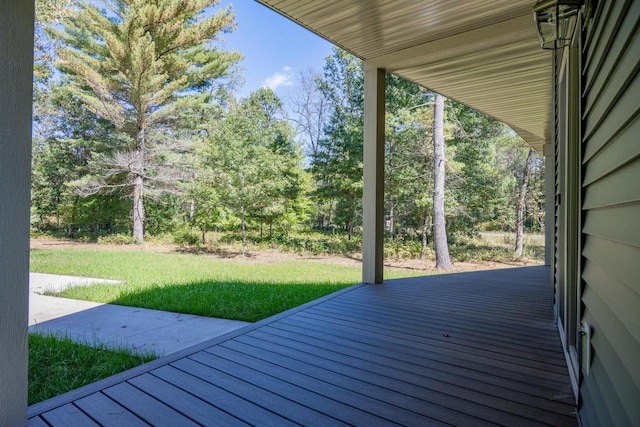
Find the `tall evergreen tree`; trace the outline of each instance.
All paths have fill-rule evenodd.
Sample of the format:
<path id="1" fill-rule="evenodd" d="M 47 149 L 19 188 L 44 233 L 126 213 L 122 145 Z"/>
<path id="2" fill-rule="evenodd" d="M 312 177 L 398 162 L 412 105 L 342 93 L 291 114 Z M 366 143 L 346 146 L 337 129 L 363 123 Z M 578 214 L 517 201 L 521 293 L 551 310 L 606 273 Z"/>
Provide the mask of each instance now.
<path id="1" fill-rule="evenodd" d="M 360 223 L 362 191 L 363 145 L 364 99 L 364 79 L 360 60 L 339 48 L 335 48 L 332 56 L 328 57 L 324 69 L 324 75 L 320 85 L 320 91 L 328 101 L 330 114 L 323 136 L 320 140 L 313 161 L 312 170 L 319 186 L 318 193 L 319 197 L 327 201 L 329 206 L 336 204 L 335 222 L 341 224 L 351 238 L 355 226 Z"/>
<path id="2" fill-rule="evenodd" d="M 230 8 L 212 10 L 218 0 L 156 0 L 103 0 L 104 9 L 82 2 L 78 12 L 64 21 L 64 31 L 51 30 L 63 45 L 59 55 L 58 69 L 69 76 L 70 89 L 84 106 L 99 117 L 110 122 L 117 130 L 109 153 L 92 157 L 92 173 L 75 186 L 80 195 L 88 195 L 103 192 L 125 191 L 133 200 L 132 215 L 134 240 L 143 242 L 145 218 L 145 197 L 175 190 L 175 183 L 184 178 L 180 168 L 180 154 L 189 149 L 188 143 L 177 136 L 181 108 L 206 101 L 206 91 L 240 59 L 239 53 L 221 51 L 213 44 L 219 33 L 234 30 L 234 16 Z"/>
<path id="3" fill-rule="evenodd" d="M 503 125 L 499 122 L 455 101 L 447 100 L 445 111 L 446 120 L 449 125 L 449 138 L 446 146 L 451 149 L 447 183 L 448 194 L 452 197 L 448 201 L 451 217 L 448 225 L 451 232 L 461 234 L 474 234 L 479 224 L 490 222 L 498 215 L 500 209 L 507 206 L 509 195 L 500 176 L 501 172 L 496 166 L 496 138 L 502 133 Z"/>
<path id="4" fill-rule="evenodd" d="M 424 172 L 428 169 L 424 163 L 425 158 L 421 149 L 428 133 L 421 120 L 425 113 L 424 109 L 429 105 L 426 101 L 428 91 L 414 83 L 390 74 L 386 74 L 386 109 L 385 166 L 385 208 L 389 238 L 394 239 L 402 226 L 409 227 L 416 225 L 413 220 L 416 206 L 421 202 L 421 194 L 425 193 L 423 186 L 430 181 Z M 428 157 L 432 157 L 432 152 L 428 151 Z"/>

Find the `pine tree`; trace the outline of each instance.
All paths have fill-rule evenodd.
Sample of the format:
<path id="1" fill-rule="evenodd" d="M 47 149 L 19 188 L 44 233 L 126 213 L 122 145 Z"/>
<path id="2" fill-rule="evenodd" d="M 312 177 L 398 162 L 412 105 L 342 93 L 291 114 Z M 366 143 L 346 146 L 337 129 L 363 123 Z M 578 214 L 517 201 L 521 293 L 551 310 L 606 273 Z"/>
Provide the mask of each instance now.
<path id="1" fill-rule="evenodd" d="M 83 2 L 77 13 L 64 21 L 64 31 L 50 30 L 64 44 L 59 54 L 58 69 L 68 76 L 72 92 L 91 112 L 111 123 L 118 130 L 110 142 L 112 149 L 108 154 L 94 156 L 91 163 L 93 173 L 75 185 L 80 195 L 122 191 L 133 199 L 132 219 L 134 240 L 142 243 L 144 236 L 145 212 L 144 198 L 176 190 L 176 183 L 185 178 L 180 168 L 181 154 L 189 149 L 189 141 L 179 137 L 180 109 L 207 101 L 207 91 L 212 91 L 216 82 L 229 73 L 231 68 L 240 58 L 239 53 L 219 51 L 213 44 L 219 33 L 234 30 L 234 16 L 230 8 L 211 10 L 218 0 L 104 0 L 104 9 Z"/>
<path id="2" fill-rule="evenodd" d="M 362 189 L 364 98 L 364 79 L 360 60 L 339 48 L 335 48 L 332 56 L 328 57 L 324 69 L 324 75 L 319 88 L 329 105 L 330 116 L 325 127 L 324 135 L 320 140 L 313 161 L 312 171 L 318 184 L 318 194 L 320 198 L 327 201 L 330 206 L 336 203 L 335 222 L 341 224 L 351 238 L 356 225 L 360 224 Z"/>

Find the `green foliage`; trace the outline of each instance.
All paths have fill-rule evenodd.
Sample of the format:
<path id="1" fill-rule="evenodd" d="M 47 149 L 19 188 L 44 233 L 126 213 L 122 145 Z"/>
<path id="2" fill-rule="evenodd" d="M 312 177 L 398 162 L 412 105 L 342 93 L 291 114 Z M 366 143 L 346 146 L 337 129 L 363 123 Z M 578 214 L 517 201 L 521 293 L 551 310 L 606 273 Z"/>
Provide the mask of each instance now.
<path id="1" fill-rule="evenodd" d="M 484 262 L 515 263 L 521 261 L 521 258 L 515 256 L 513 249 L 513 235 L 502 232 L 497 233 L 482 233 L 482 235 L 470 237 L 469 236 L 459 237 L 450 247 L 452 257 L 458 262 Z M 525 236 L 525 250 L 523 254 L 524 257 L 534 263 L 542 263 L 544 260 L 544 236 L 533 234 Z"/>
<path id="2" fill-rule="evenodd" d="M 50 95 L 47 85 L 49 82 L 53 73 L 53 63 L 57 47 L 54 41 L 47 37 L 46 28 L 51 25 L 59 25 L 63 19 L 71 15 L 74 11 L 76 0 L 35 0 L 34 53 L 34 116 L 38 116 L 46 97 Z"/>
<path id="3" fill-rule="evenodd" d="M 415 239 L 395 239 L 393 240 L 386 240 L 384 246 L 384 257 L 387 259 L 419 259 L 422 251 L 421 242 Z M 433 252 L 431 248 L 428 248 L 428 252 L 425 257 L 429 259 L 433 257 Z"/>
<path id="4" fill-rule="evenodd" d="M 101 244 L 127 245 L 133 244 L 136 242 L 131 235 L 122 233 L 115 233 L 117 234 L 112 234 L 101 236 L 97 238 L 97 242 Z"/>
<path id="5" fill-rule="evenodd" d="M 49 31 L 62 46 L 59 64 L 61 79 L 42 79 L 43 96 L 37 99 L 33 156 L 32 223 L 39 230 L 64 230 L 64 236 L 126 244 L 119 234 L 132 231 L 131 213 L 140 211 L 146 237 L 160 236 L 155 240 L 207 247 L 205 236 L 212 231 L 237 233 L 246 244 L 317 254 L 346 254 L 359 251 L 362 204 L 363 75 L 360 61 L 338 48 L 327 58 L 322 77 L 307 76 L 305 95 L 319 98 L 295 111 L 308 117 L 292 118 L 313 141 L 306 160 L 281 100 L 269 89 L 260 89 L 243 100 L 235 100 L 229 90 L 238 54 L 215 49 L 215 35 L 234 28 L 231 9 L 210 8 L 214 0 L 199 0 L 177 7 L 178 2 L 108 0 L 103 11 L 87 4 L 63 12 L 46 0 L 38 0 L 49 9 L 48 23 L 64 22 Z M 470 237 L 482 229 L 511 230 L 515 221 L 515 198 L 527 148 L 512 130 L 465 106 L 449 100 L 445 108 L 447 147 L 445 207 L 450 242 Z M 433 199 L 432 92 L 390 74 L 386 76 L 385 207 L 388 257 L 415 257 L 418 246 L 430 252 Z M 544 166 L 539 156 L 534 163 L 528 191 L 526 227 L 533 232 L 544 227 Z M 172 49 L 180 38 L 188 39 L 190 47 Z M 311 222 L 328 234 L 317 236 L 310 232 Z M 161 22 L 155 18 L 161 13 L 168 18 Z M 341 230 L 347 237 L 333 239 Z"/>
<path id="6" fill-rule="evenodd" d="M 335 48 L 332 56 L 327 58 L 323 76 L 318 85 L 320 91 L 329 104 L 331 113 L 329 119 L 312 160 L 312 172 L 318 186 L 316 194 L 329 208 L 329 212 L 322 214 L 332 218 L 333 223 L 341 225 L 351 237 L 355 227 L 360 223 L 361 213 L 363 154 L 364 88 L 364 82 L 361 61 L 341 49 Z"/>
<path id="7" fill-rule="evenodd" d="M 264 88 L 252 93 L 249 97 L 238 102 L 231 100 L 230 105 L 223 118 L 212 121 L 209 125 L 210 138 L 203 148 L 203 162 L 193 194 L 196 207 L 195 222 L 205 231 L 217 223 L 211 219 L 223 215 L 223 208 L 238 218 L 243 234 L 249 225 L 259 224 L 261 231 L 265 225 L 272 232 L 274 227 L 285 228 L 306 219 L 305 184 L 306 178 L 302 166 L 301 148 L 294 142 L 292 129 L 282 117 L 282 103 L 272 91 Z"/>
<path id="8" fill-rule="evenodd" d="M 432 122 L 433 113 L 432 100 L 433 94 L 408 81 L 389 75 L 387 79 L 387 99 L 385 159 L 385 209 L 388 221 L 387 230 L 391 239 L 409 234 L 411 230 L 422 230 L 424 221 L 431 222 L 433 199 L 433 171 Z M 391 250 L 392 257 L 399 252 Z"/>
<path id="9" fill-rule="evenodd" d="M 187 227 L 182 227 L 173 231 L 172 236 L 173 234 L 173 241 L 177 244 L 183 246 L 191 246 L 196 245 L 200 242 L 200 238 L 198 234 L 191 229 Z"/>
<path id="10" fill-rule="evenodd" d="M 143 239 L 145 216 L 144 198 L 159 198 L 163 195 L 181 193 L 181 183 L 185 181 L 191 140 L 182 138 L 182 115 L 192 113 L 193 109 L 210 101 L 215 82 L 229 73 L 231 68 L 241 57 L 238 53 L 221 51 L 211 43 L 220 32 L 234 29 L 233 14 L 230 8 L 212 9 L 217 0 L 196 0 L 185 2 L 166 0 L 154 2 L 142 1 L 106 0 L 99 6 L 81 3 L 78 11 L 63 21 L 64 31 L 52 26 L 49 33 L 62 44 L 57 65 L 64 76 L 66 88 L 81 105 L 114 128 L 108 144 L 109 149 L 102 152 L 91 151 L 87 172 L 73 182 L 74 190 L 81 196 L 121 193 L 131 196 L 133 200 L 132 218 L 134 237 L 138 242 Z M 93 140 L 88 134 L 83 140 Z"/>
<path id="11" fill-rule="evenodd" d="M 303 254 L 310 253 L 313 255 L 332 255 L 349 256 L 361 252 L 362 248 L 362 242 L 360 236 L 354 236 L 350 239 L 347 234 L 343 232 L 334 233 L 322 232 L 299 232 L 297 233 L 280 234 L 264 239 L 255 239 L 258 245 L 285 251 Z"/>
<path id="12" fill-rule="evenodd" d="M 450 233 L 470 235 L 476 232 L 478 224 L 496 216 L 500 207 L 505 205 L 507 195 L 499 171 L 495 166 L 495 161 L 500 155 L 494 148 L 496 138 L 502 133 L 503 125 L 490 118 L 485 116 L 470 108 L 449 100 L 446 111 L 450 125 L 451 138 L 448 142 L 452 167 L 448 176 L 448 189 L 451 196 L 448 201 L 449 212 L 454 213 L 448 220 Z"/>
<path id="13" fill-rule="evenodd" d="M 31 405 L 85 385 L 89 384 L 150 361 L 157 357 L 152 354 L 134 354 L 128 349 L 111 350 L 99 344 L 90 343 L 92 346 L 76 343 L 65 337 L 47 334 L 29 333 L 28 399 L 28 404 Z"/>
<path id="14" fill-rule="evenodd" d="M 171 194 L 166 194 L 156 199 L 150 199 L 147 203 L 147 212 L 145 224 L 145 231 L 147 234 L 156 235 L 164 233 L 169 233 L 178 227 L 181 227 L 184 223 L 183 219 L 185 208 L 182 198 Z"/>

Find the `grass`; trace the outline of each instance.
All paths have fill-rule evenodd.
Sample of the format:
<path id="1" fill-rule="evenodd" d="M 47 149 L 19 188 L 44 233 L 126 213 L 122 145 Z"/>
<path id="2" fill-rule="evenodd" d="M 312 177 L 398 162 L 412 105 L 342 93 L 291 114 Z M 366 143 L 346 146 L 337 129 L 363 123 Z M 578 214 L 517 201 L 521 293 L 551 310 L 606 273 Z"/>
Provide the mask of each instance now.
<path id="1" fill-rule="evenodd" d="M 52 249 L 36 249 L 31 251 L 31 271 L 37 272 L 124 280 L 122 285 L 96 285 L 70 288 L 56 295 L 71 298 L 254 322 L 360 282 L 362 267 L 315 260 L 277 260 L 268 264 L 244 260 L 222 259 L 205 254 L 162 253 L 130 247 L 121 249 L 86 247 L 72 247 Z M 30 336 L 29 359 L 29 401 L 30 405 L 123 371 L 154 359 L 155 355 L 135 355 L 125 349 L 113 351 L 101 346 L 77 344 L 64 337 L 32 334 Z M 452 252 L 459 260 L 494 261 L 512 258 L 512 243 L 509 236 L 496 234 L 452 245 Z M 387 245 L 386 249 L 399 258 L 414 257 L 417 246 L 400 242 L 397 246 Z M 409 271 L 385 268 L 385 279 L 413 275 L 424 275 L 434 273 L 423 270 Z M 302 252 L 331 252 L 333 247 L 317 245 L 311 239 L 293 243 L 305 248 Z M 525 242 L 525 247 L 535 256 L 538 251 L 544 254 L 544 241 L 533 237 Z"/>
<path id="2" fill-rule="evenodd" d="M 70 288 L 56 295 L 70 298 L 230 319 L 254 322 L 357 283 L 362 279 L 360 266 L 347 266 L 314 260 L 277 261 L 269 264 L 216 258 L 205 255 L 166 253 L 137 250 L 120 250 L 93 248 L 60 248 L 35 250 L 31 251 L 31 271 L 36 272 L 116 279 L 126 281 L 120 285 L 96 285 Z M 409 274 L 388 269 L 386 275 L 390 278 Z"/>
<path id="3" fill-rule="evenodd" d="M 102 346 L 89 346 L 76 343 L 67 338 L 49 334 L 29 333 L 28 404 L 30 405 L 91 383 L 155 359 L 156 355 L 148 354 L 133 354 L 126 349 L 116 350 L 108 349 Z"/>
<path id="4" fill-rule="evenodd" d="M 71 288 L 55 295 L 70 298 L 253 322 L 270 316 L 357 283 L 361 280 L 361 267 L 308 259 L 278 260 L 268 263 L 213 257 L 206 253 L 160 253 L 129 246 L 122 249 L 86 247 L 31 250 L 31 271 L 38 272 L 125 280 L 123 285 L 97 285 Z M 525 239 L 525 256 L 520 259 L 513 257 L 513 236 L 503 233 L 489 233 L 480 237 L 461 239 L 449 247 L 455 262 L 541 263 L 544 259 L 544 238 L 539 235 L 527 235 Z M 430 273 L 424 270 L 407 271 L 385 268 L 385 279 L 414 275 L 425 275 Z M 413 252 L 408 255 L 405 242 L 397 247 L 387 245 L 398 258 L 412 258 Z"/>

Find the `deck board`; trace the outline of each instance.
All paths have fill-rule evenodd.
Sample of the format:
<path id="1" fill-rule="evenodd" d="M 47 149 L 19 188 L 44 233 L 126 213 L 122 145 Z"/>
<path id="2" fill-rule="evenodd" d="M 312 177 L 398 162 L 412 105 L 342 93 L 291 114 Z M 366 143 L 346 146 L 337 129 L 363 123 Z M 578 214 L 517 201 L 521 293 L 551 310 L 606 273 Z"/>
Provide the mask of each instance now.
<path id="1" fill-rule="evenodd" d="M 205 365 L 233 373 L 248 382 L 266 387 L 273 392 L 281 396 L 297 402 L 327 416 L 339 414 L 340 420 L 346 424 L 356 425 L 360 423 L 366 423 L 366 425 L 379 426 L 390 424 L 382 419 L 360 409 L 348 405 L 339 400 L 341 396 L 334 396 L 326 397 L 299 385 L 262 372 L 245 365 L 241 365 L 233 361 L 204 352 L 200 352 L 191 358 Z M 322 420 L 318 418 L 318 424 L 323 425 Z M 214 377 L 212 381 L 218 381 Z"/>
<path id="2" fill-rule="evenodd" d="M 242 338 L 258 337 L 283 349 L 290 349 L 309 353 L 317 359 L 316 363 L 322 365 L 336 362 L 349 367 L 359 368 L 429 390 L 446 393 L 452 396 L 473 400 L 472 398 L 464 397 L 466 390 L 475 391 L 481 400 L 493 396 L 502 399 L 508 399 L 547 411 L 554 411 L 560 414 L 565 409 L 565 405 L 521 392 L 519 387 L 508 388 L 500 387 L 470 377 L 460 372 L 454 374 L 436 369 L 420 367 L 388 357 L 379 355 L 374 358 L 370 353 L 359 351 L 350 351 L 344 348 L 337 352 L 331 349 L 316 345 L 303 343 L 294 339 L 286 339 L 260 331 L 255 332 Z"/>
<path id="3" fill-rule="evenodd" d="M 145 422 L 123 407 L 112 400 L 102 393 L 95 393 L 77 400 L 73 403 L 84 412 L 91 414 L 91 417 L 99 424 L 109 423 L 119 424 L 124 426 L 137 427 L 150 426 Z"/>
<path id="4" fill-rule="evenodd" d="M 471 381 L 479 381 L 479 390 L 491 389 L 492 384 L 505 393 L 520 392 L 524 393 L 528 396 L 539 397 L 543 402 L 555 403 L 547 399 L 551 389 L 542 387 L 538 383 L 530 384 L 508 375 L 502 370 L 476 364 L 472 367 L 468 367 L 457 358 L 444 357 L 438 354 L 434 353 L 415 356 L 387 348 L 372 346 L 337 337 L 317 335 L 311 342 L 318 348 L 334 352 L 337 347 L 343 354 L 354 354 L 366 360 L 373 355 L 387 366 L 418 373 L 424 373 L 425 376 L 434 375 L 438 378 L 444 378 L 449 381 L 455 381 L 458 376 Z M 285 329 L 263 328 L 260 332 L 284 338 L 289 341 L 289 345 L 296 342 L 307 343 L 306 335 L 299 331 L 290 332 Z M 573 402 L 571 398 L 563 402 L 561 408 L 566 408 L 565 404 Z"/>
<path id="5" fill-rule="evenodd" d="M 564 358 L 558 356 L 557 351 L 553 351 L 549 345 L 526 344 L 517 339 L 507 340 L 500 337 L 495 337 L 491 334 L 477 330 L 463 330 L 452 325 L 443 324 L 439 325 L 434 325 L 427 323 L 421 323 L 420 330 L 416 331 L 410 328 L 415 322 L 406 321 L 400 322 L 371 313 L 366 314 L 366 318 L 353 316 L 353 313 L 343 314 L 333 311 L 311 310 L 303 314 L 314 320 L 330 318 L 336 322 L 345 322 L 349 324 L 366 326 L 391 335 L 400 336 L 400 335 L 418 340 L 447 335 L 447 341 L 481 349 L 499 350 L 504 354 L 514 355 L 518 357 L 525 357 L 535 350 L 536 360 L 563 366 Z"/>
<path id="6" fill-rule="evenodd" d="M 262 381 L 258 380 L 253 383 L 242 380 L 229 374 L 228 371 L 235 372 L 235 368 L 219 363 L 215 365 L 220 369 L 215 369 L 190 359 L 186 358 L 172 364 L 171 367 L 182 372 L 192 375 L 206 382 L 212 381 L 229 392 L 233 393 L 240 397 L 278 414 L 286 414 L 287 418 L 296 423 L 303 424 L 310 419 L 322 420 L 323 425 L 340 425 L 340 421 L 302 405 L 295 401 L 277 394 L 273 391 L 263 387 L 275 388 L 270 380 Z M 164 367 L 153 372 L 166 379 L 169 367 Z M 249 380 L 255 380 L 254 376 L 249 376 Z"/>
<path id="7" fill-rule="evenodd" d="M 31 407 L 29 424 L 36 426 L 44 420 L 53 425 L 70 425 L 83 417 L 100 425 L 260 425 L 460 425 L 576 426 L 575 404 L 552 310 L 553 297 L 547 267 L 524 268 L 391 280 L 382 285 L 359 285 L 265 320 L 193 349 L 152 363 L 88 387 Z"/>
<path id="8" fill-rule="evenodd" d="M 99 426 L 96 422 L 74 405 L 70 403 L 56 408 L 42 415 L 42 417 L 45 422 L 52 426 L 77 427 L 85 427 Z"/>
<path id="9" fill-rule="evenodd" d="M 347 357 L 334 357 L 330 360 L 326 360 L 321 357 L 263 341 L 244 336 L 242 340 L 255 352 L 256 348 L 269 350 L 281 355 L 288 355 L 283 360 L 291 369 L 311 375 L 321 376 L 325 380 L 331 380 L 331 374 L 347 383 L 354 390 L 371 390 L 369 395 L 381 398 L 389 404 L 400 406 L 409 405 L 422 415 L 457 424 L 463 422 L 480 421 L 462 417 L 463 413 L 479 418 L 484 417 L 492 422 L 507 421 L 513 425 L 527 425 L 527 420 L 510 414 L 516 413 L 535 412 L 534 416 L 542 417 L 546 415 L 546 411 L 538 411 L 527 405 L 514 404 L 509 400 L 492 398 L 488 395 L 471 391 L 464 387 L 456 386 L 424 377 L 420 378 L 407 372 L 404 376 L 399 369 L 381 364 L 369 363 L 369 369 L 362 368 L 367 362 Z M 343 386 L 339 383 L 335 385 Z"/>
<path id="10" fill-rule="evenodd" d="M 104 390 L 103 393 L 133 413 L 152 425 L 170 425 L 178 427 L 194 425 L 194 421 L 184 414 L 182 414 L 161 402 L 161 401 L 147 394 L 126 382 L 121 383 L 110 387 Z"/>
<path id="11" fill-rule="evenodd" d="M 157 371 L 136 377 L 128 381 L 132 385 L 183 414 L 187 414 L 193 421 L 206 426 L 232 426 L 238 424 L 238 419 L 231 416 L 226 412 L 210 404 L 204 400 L 204 396 L 196 392 L 196 387 L 191 387 L 191 394 L 176 385 L 181 385 L 181 381 L 170 375 L 162 378 L 155 376 Z M 241 401 L 237 404 L 230 403 L 237 414 L 246 408 L 245 401 Z M 224 408 L 228 401 L 234 399 L 227 399 L 216 392 L 216 402 L 221 402 L 219 407 Z M 276 425 L 269 420 L 265 416 L 265 425 Z M 248 412 L 254 414 L 258 412 L 252 407 Z"/>
<path id="12" fill-rule="evenodd" d="M 506 365 L 501 361 L 448 350 L 444 348 L 435 346 L 424 348 L 415 348 L 397 343 L 375 342 L 371 335 L 350 331 L 340 332 L 332 331 L 331 334 L 320 326 L 311 337 L 315 340 L 322 337 L 334 342 L 339 342 L 340 347 L 349 346 L 357 346 L 357 348 L 366 348 L 373 352 L 380 351 L 389 351 L 397 357 L 419 366 L 423 360 L 429 363 L 434 361 L 466 368 L 503 380 L 509 378 L 523 382 L 522 383 L 535 385 L 546 388 L 544 395 L 548 395 L 552 390 L 556 390 L 565 384 L 562 377 L 554 376 L 552 378 L 544 377 L 547 373 L 520 366 L 515 366 Z M 311 324 L 291 326 L 281 322 L 274 326 L 300 335 L 309 334 L 312 328 Z"/>

